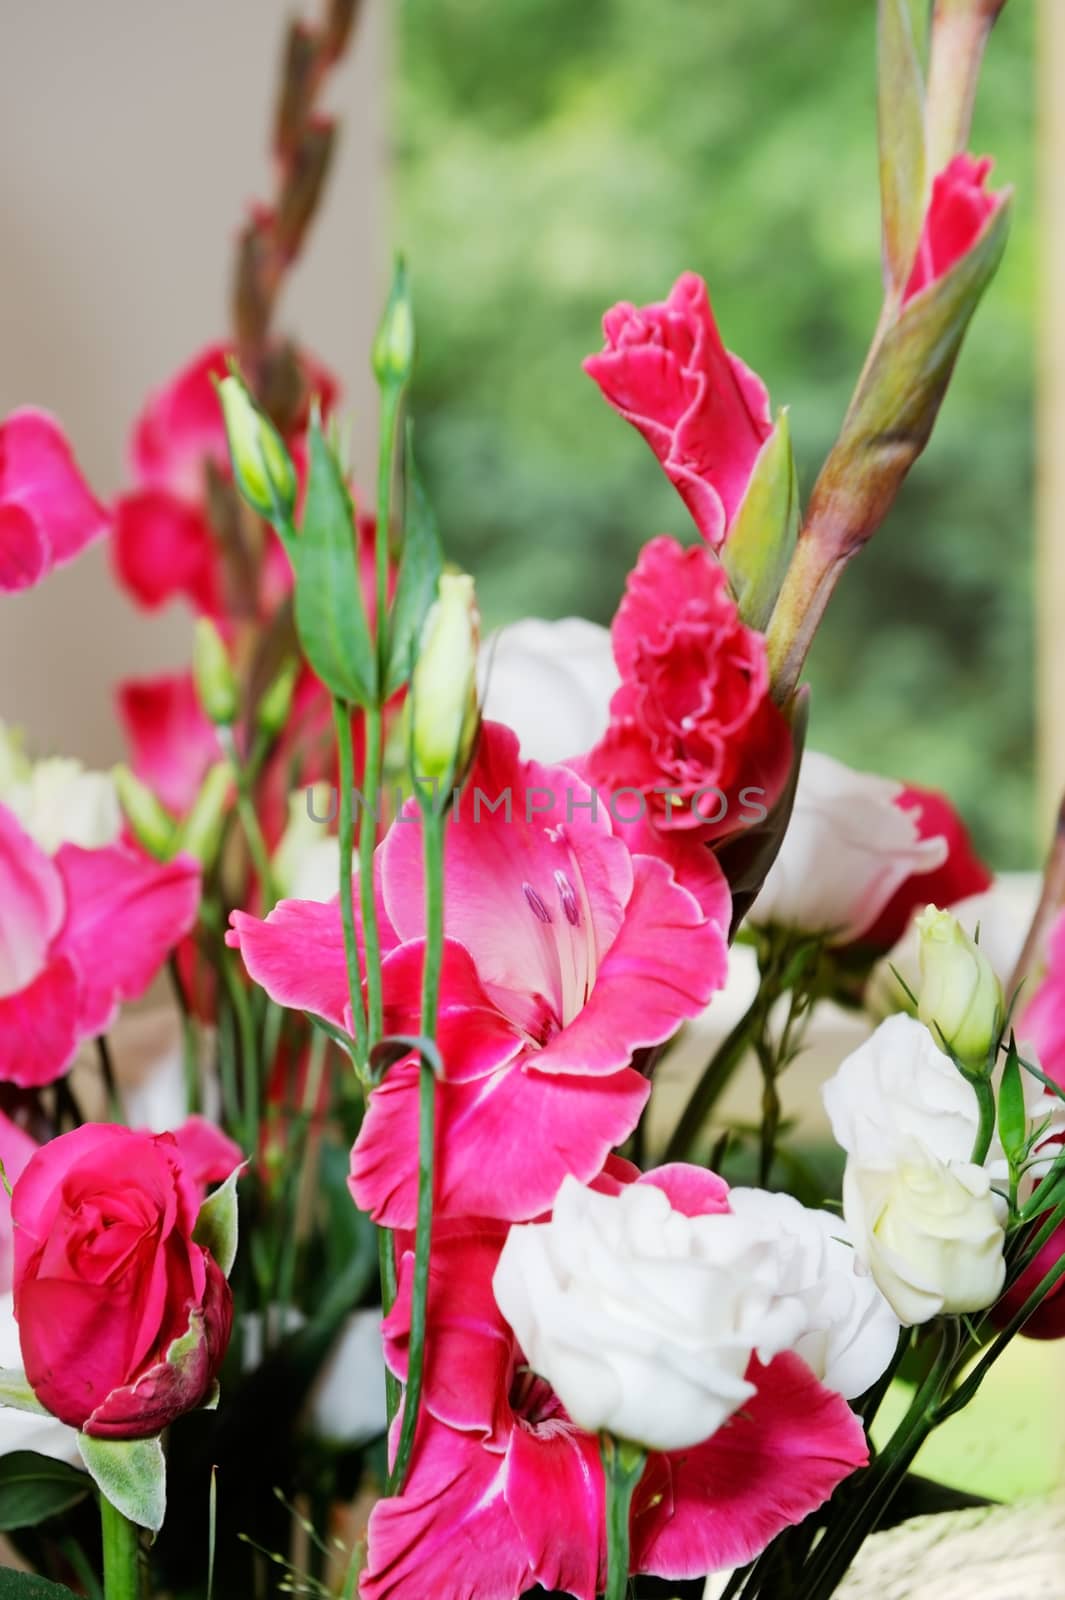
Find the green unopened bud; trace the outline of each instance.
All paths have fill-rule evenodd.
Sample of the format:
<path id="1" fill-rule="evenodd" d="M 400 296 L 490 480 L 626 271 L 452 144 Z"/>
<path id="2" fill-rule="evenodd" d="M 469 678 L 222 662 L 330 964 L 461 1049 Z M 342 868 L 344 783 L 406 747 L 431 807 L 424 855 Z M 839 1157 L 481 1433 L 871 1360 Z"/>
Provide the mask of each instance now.
<path id="1" fill-rule="evenodd" d="M 479 635 L 479 620 L 473 578 L 466 574 L 443 573 L 438 581 L 438 598 L 430 608 L 422 630 L 419 655 L 414 670 L 411 687 L 413 727 L 412 742 L 415 772 L 419 779 L 434 780 L 463 774 L 468 764 L 477 730 L 479 715 L 476 682 L 476 666 Z"/>
<path id="2" fill-rule="evenodd" d="M 288 721 L 300 665 L 299 660 L 293 656 L 284 664 L 260 700 L 256 718 L 258 730 L 271 737 L 280 733 Z"/>
<path id="3" fill-rule="evenodd" d="M 375 338 L 372 351 L 372 367 L 378 385 L 403 387 L 409 379 L 413 365 L 415 347 L 413 310 L 404 262 L 400 257 L 396 263 L 389 299 Z"/>
<path id="4" fill-rule="evenodd" d="M 211 867 L 218 856 L 225 824 L 230 807 L 234 781 L 232 766 L 227 760 L 216 762 L 208 771 L 196 799 L 177 836 L 177 849 L 194 857 L 205 867 Z"/>
<path id="5" fill-rule="evenodd" d="M 167 811 L 155 794 L 123 764 L 112 768 L 112 778 L 123 813 L 135 837 L 145 850 L 158 861 L 167 861 L 174 853 L 177 825 L 175 818 Z"/>
<path id="6" fill-rule="evenodd" d="M 1003 1021 L 1003 999 L 1001 985 L 986 956 L 950 912 L 930 906 L 915 920 L 920 936 L 920 961 L 921 981 L 918 1015 L 939 1043 L 948 1047 L 962 1064 L 973 1071 L 990 1070 Z"/>
<path id="7" fill-rule="evenodd" d="M 218 383 L 234 474 L 241 493 L 252 508 L 264 517 L 291 516 L 297 497 L 297 480 L 294 467 L 278 430 L 256 407 L 243 381 L 232 373 Z"/>
<path id="8" fill-rule="evenodd" d="M 224 642 L 214 624 L 204 616 L 197 621 L 194 634 L 193 673 L 197 695 L 203 710 L 211 722 L 218 726 L 229 726 L 236 720 L 239 708 L 239 686 Z"/>

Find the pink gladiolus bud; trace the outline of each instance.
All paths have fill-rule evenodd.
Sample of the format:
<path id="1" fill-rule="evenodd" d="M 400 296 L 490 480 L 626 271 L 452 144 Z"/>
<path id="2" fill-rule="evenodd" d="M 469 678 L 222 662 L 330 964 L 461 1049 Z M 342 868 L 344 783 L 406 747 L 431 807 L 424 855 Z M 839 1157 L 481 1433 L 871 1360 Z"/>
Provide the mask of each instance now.
<path id="1" fill-rule="evenodd" d="M 942 277 L 964 257 L 982 233 L 988 220 L 1003 204 L 1006 197 L 1002 192 L 988 191 L 984 186 L 993 164 L 990 158 L 977 159 L 967 154 L 960 154 L 935 178 L 916 258 L 905 290 L 903 304 Z"/>

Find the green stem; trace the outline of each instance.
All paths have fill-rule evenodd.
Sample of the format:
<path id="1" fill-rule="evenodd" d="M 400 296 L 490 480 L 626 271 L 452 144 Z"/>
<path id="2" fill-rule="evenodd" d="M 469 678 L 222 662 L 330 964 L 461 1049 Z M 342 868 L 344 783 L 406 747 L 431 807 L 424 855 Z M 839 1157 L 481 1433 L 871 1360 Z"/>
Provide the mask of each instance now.
<path id="1" fill-rule="evenodd" d="M 365 752 L 361 815 L 359 825 L 359 879 L 366 976 L 368 1024 L 367 1038 L 368 1052 L 381 1039 L 383 1016 L 381 965 L 381 944 L 374 881 L 374 857 L 381 786 L 382 742 L 382 718 L 380 708 L 368 706 L 364 712 Z"/>
<path id="2" fill-rule="evenodd" d="M 273 907 L 277 898 L 269 852 L 257 816 L 252 796 L 248 770 L 242 760 L 231 727 L 218 727 L 219 739 L 231 766 L 237 789 L 237 811 L 259 882 L 262 901 L 262 914 L 266 915 Z"/>
<path id="3" fill-rule="evenodd" d="M 172 953 L 168 960 L 168 969 L 181 1023 L 183 1061 L 186 1092 L 186 1107 L 189 1114 L 197 1113 L 201 1108 L 199 1047 L 195 1020 L 192 1015 L 176 956 Z"/>
<path id="4" fill-rule="evenodd" d="M 391 503 L 396 441 L 403 391 L 402 385 L 384 383 L 381 393 L 380 432 L 378 461 L 376 538 L 375 543 L 375 577 L 376 623 L 380 682 L 384 681 L 388 634 L 386 623 L 388 599 L 388 575 L 391 526 Z"/>
<path id="5" fill-rule="evenodd" d="M 105 1600 L 142 1600 L 144 1591 L 139 1530 L 101 1494 L 99 1501 L 102 1531 L 104 1587 Z"/>
<path id="6" fill-rule="evenodd" d="M 627 1600 L 630 1559 L 630 1520 L 633 1495 L 642 1476 L 646 1460 L 646 1453 L 636 1446 L 605 1433 L 600 1437 L 600 1449 L 606 1487 L 605 1510 L 607 1552 L 607 1582 L 603 1600 Z"/>
<path id="7" fill-rule="evenodd" d="M 353 820 L 354 760 L 349 706 L 338 697 L 333 704 L 339 767 L 339 795 L 340 905 L 350 1002 L 357 1053 L 356 1068 L 364 1083 L 368 1083 L 368 1057 L 366 1016 L 363 1001 L 362 982 L 354 919 L 353 876 L 354 839 Z"/>
<path id="8" fill-rule="evenodd" d="M 255 1156 L 258 1144 L 260 1108 L 259 1063 L 253 1022 L 249 1000 L 229 952 L 223 954 L 222 970 L 225 987 L 236 1022 L 240 1056 L 245 1150 L 249 1156 Z"/>
<path id="9" fill-rule="evenodd" d="M 742 1061 L 751 1043 L 762 1007 L 761 991 L 712 1056 L 690 1097 L 670 1137 L 662 1157 L 663 1164 L 691 1159 L 692 1151 L 707 1117 Z"/>
<path id="10" fill-rule="evenodd" d="M 982 1167 L 987 1157 L 995 1133 L 996 1109 L 994 1091 L 989 1078 L 982 1075 L 966 1075 L 967 1080 L 971 1085 L 977 1098 L 979 1119 L 971 1160 L 974 1165 Z"/>
<path id="11" fill-rule="evenodd" d="M 407 1380 L 400 1439 L 389 1485 L 390 1494 L 402 1491 L 416 1435 L 423 1381 L 434 1198 L 436 1078 L 432 1065 L 423 1053 L 419 1073 L 419 1130 L 417 1223 Z M 424 1039 L 436 1041 L 443 945 L 443 845 L 446 820 L 430 802 L 422 804 L 422 831 L 425 867 L 426 941 L 422 978 L 421 1032 Z"/>

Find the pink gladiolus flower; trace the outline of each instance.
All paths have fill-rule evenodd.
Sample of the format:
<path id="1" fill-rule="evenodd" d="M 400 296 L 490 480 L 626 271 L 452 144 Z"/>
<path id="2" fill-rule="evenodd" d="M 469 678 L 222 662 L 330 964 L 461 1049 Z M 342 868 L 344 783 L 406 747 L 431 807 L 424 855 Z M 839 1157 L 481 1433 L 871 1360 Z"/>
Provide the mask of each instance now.
<path id="1" fill-rule="evenodd" d="M 702 535 L 715 550 L 723 544 L 745 494 L 760 450 L 773 430 L 767 391 L 759 378 L 740 359 L 725 350 L 717 329 L 703 278 L 687 272 L 678 279 L 666 302 L 637 308 L 625 302 L 613 307 L 604 318 L 605 350 L 586 359 L 584 367 L 612 406 L 644 436 L 687 506 Z"/>
<path id="2" fill-rule="evenodd" d="M 968 253 L 1007 198 L 1004 192 L 986 191 L 985 184 L 993 164 L 989 158 L 977 159 L 968 154 L 958 154 L 935 179 L 916 258 L 903 298 L 903 305 L 944 275 Z"/>
<path id="3" fill-rule="evenodd" d="M 605 1581 L 604 1490 L 597 1438 L 574 1427 L 549 1385 L 529 1372 L 511 1329 L 496 1306 L 491 1280 L 506 1233 L 497 1223 L 459 1219 L 434 1231 L 423 1409 L 408 1482 L 400 1497 L 379 1501 L 371 1516 L 362 1600 L 419 1600 L 428 1592 L 444 1600 L 514 1596 L 536 1584 L 592 1600 Z M 863 1429 L 844 1401 L 819 1383 L 799 1357 L 785 1353 L 764 1367 L 753 1358 L 747 1375 L 758 1391 L 714 1436 L 690 1450 L 651 1454 L 631 1511 L 632 1570 L 681 1580 L 751 1561 L 777 1534 L 823 1504 L 841 1480 L 868 1460 Z M 694 1216 L 727 1209 L 727 1189 L 712 1173 L 675 1166 L 638 1179 L 663 1187 L 674 1207 Z M 399 1297 L 384 1326 L 386 1358 L 393 1371 L 405 1378 L 411 1302 L 412 1252 L 401 1255 Z M 613 1159 L 596 1186 L 615 1189 L 635 1176 L 635 1169 Z"/>
<path id="4" fill-rule="evenodd" d="M 118 686 L 115 698 L 117 715 L 130 750 L 132 770 L 174 813 L 182 814 L 190 807 L 211 764 L 223 756 L 216 731 L 199 704 L 191 672 L 165 674 L 148 679 L 126 680 Z"/>
<path id="5" fill-rule="evenodd" d="M 0 805 L 0 1080 L 32 1088 L 51 1082 L 67 1069 L 81 1041 L 106 1031 L 119 1004 L 144 992 L 169 950 L 191 929 L 198 908 L 200 883 L 197 865 L 184 857 L 161 866 L 122 842 L 92 851 L 64 843 L 53 857 L 45 854 L 24 831 L 9 810 Z"/>
<path id="6" fill-rule="evenodd" d="M 230 344 L 214 344 L 205 349 L 148 401 L 133 430 L 129 457 L 134 486 L 116 501 L 112 553 L 117 576 L 139 604 L 152 609 L 181 594 L 197 612 L 220 616 L 226 608 L 220 542 L 207 517 L 207 471 L 213 467 L 224 479 L 230 477 L 226 431 L 213 381 L 227 375 L 227 360 L 237 352 Z M 264 614 L 269 615 L 291 587 L 291 570 L 278 540 L 271 534 L 265 551 L 258 598 Z M 302 357 L 307 394 L 318 396 L 326 415 L 336 400 L 339 387 L 331 374 L 312 357 Z M 296 434 L 288 439 L 300 465 L 303 415 Z"/>
<path id="7" fill-rule="evenodd" d="M 678 882 L 664 860 L 632 852 L 614 831 L 605 802 L 597 804 L 572 769 L 519 761 L 516 736 L 500 725 L 486 724 L 473 770 L 448 828 L 445 875 L 445 947 L 439 1041 L 446 1072 L 438 1093 L 437 1213 L 526 1219 L 544 1210 L 568 1172 L 586 1181 L 636 1125 L 650 1089 L 630 1063 L 636 1049 L 665 1041 L 683 1019 L 698 1015 L 725 980 L 730 897 L 717 865 L 715 916 Z M 238 943 L 251 976 L 280 1004 L 309 1010 L 342 1025 L 349 1016 L 339 906 L 290 901 L 281 903 L 264 922 L 235 912 L 231 942 Z M 393 1067 L 372 1097 L 352 1158 L 352 1187 L 358 1204 L 387 1226 L 411 1226 L 415 1217 L 418 1067 L 410 1058 Z M 421 832 L 409 807 L 378 849 L 377 870 L 387 953 L 383 965 L 386 1034 L 417 1033 L 424 932 Z"/>
<path id="8" fill-rule="evenodd" d="M 684 547 L 669 537 L 657 537 L 644 547 L 612 625 L 613 650 L 622 681 L 611 702 L 611 729 L 583 762 L 594 786 L 615 792 L 627 791 L 621 808 L 635 810 L 636 797 L 643 796 L 647 816 L 662 831 L 698 830 L 705 839 L 735 832 L 772 807 L 786 780 L 792 756 L 788 724 L 770 699 L 764 639 L 740 620 L 723 568 L 703 546 Z"/>
<path id="9" fill-rule="evenodd" d="M 12 413 L 0 426 L 0 592 L 10 592 L 34 586 L 55 567 L 65 565 L 108 529 L 108 514 L 86 485 L 58 421 L 42 411 L 26 407 Z"/>
<path id="10" fill-rule="evenodd" d="M 898 807 L 914 816 L 921 840 L 941 838 L 946 841 L 948 852 L 943 864 L 929 872 L 913 875 L 897 889 L 872 926 L 862 934 L 861 943 L 883 951 L 890 950 L 904 934 L 914 912 L 929 904 L 945 909 L 968 897 L 985 892 L 992 885 L 992 874 L 975 853 L 968 830 L 948 798 L 937 791 L 907 786 L 894 802 Z"/>

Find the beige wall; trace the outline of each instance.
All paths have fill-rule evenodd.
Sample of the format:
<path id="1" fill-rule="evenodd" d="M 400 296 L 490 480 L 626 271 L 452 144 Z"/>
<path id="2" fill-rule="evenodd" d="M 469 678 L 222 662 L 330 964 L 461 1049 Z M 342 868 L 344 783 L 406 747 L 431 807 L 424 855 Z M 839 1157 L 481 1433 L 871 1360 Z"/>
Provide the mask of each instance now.
<path id="1" fill-rule="evenodd" d="M 267 126 L 283 22 L 299 0 L 2 0 L 0 16 L 0 414 L 29 401 L 59 413 L 92 484 L 105 496 L 120 486 L 126 429 L 143 395 L 226 325 L 231 242 L 247 198 L 268 193 Z M 121 753 L 109 706 L 110 689 L 119 676 L 183 662 L 189 621 L 179 606 L 145 618 L 110 581 L 104 549 L 96 550 L 28 595 L 0 598 L 0 718 L 25 724 L 39 750 L 63 750 L 101 763 Z M 382 0 L 368 0 L 353 54 L 333 83 L 329 103 L 342 117 L 342 143 L 323 215 L 283 307 L 283 319 L 342 373 L 354 419 L 356 464 L 365 482 L 372 458 L 373 408 L 365 367 L 387 248 L 382 222 Z"/>

